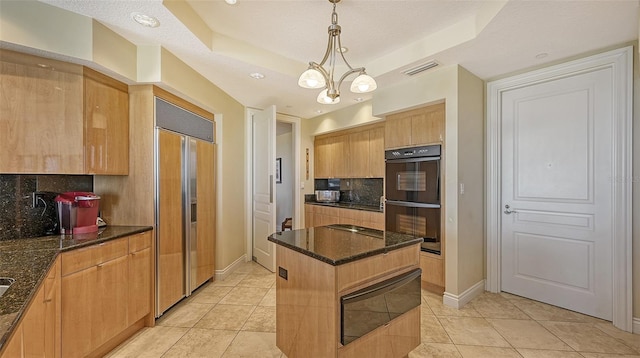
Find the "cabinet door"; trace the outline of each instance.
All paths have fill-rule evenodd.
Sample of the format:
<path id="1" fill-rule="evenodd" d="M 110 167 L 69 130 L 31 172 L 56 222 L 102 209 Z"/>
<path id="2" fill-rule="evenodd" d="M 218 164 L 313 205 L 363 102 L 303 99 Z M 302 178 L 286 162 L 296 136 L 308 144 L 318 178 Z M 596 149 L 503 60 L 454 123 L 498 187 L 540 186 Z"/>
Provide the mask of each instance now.
<path id="1" fill-rule="evenodd" d="M 399 114 L 392 115 L 386 118 L 385 125 L 385 135 L 384 142 L 385 148 L 394 148 L 405 147 L 411 144 L 411 116 L 404 113 L 397 113 Z"/>
<path id="2" fill-rule="evenodd" d="M 151 312 L 151 300 L 152 296 L 151 287 L 151 248 L 147 247 L 146 249 L 130 253 L 129 270 L 129 278 L 128 282 L 129 286 L 128 311 L 128 324 L 131 325 L 144 317 Z"/>
<path id="3" fill-rule="evenodd" d="M 101 326 L 94 327 L 95 320 L 93 315 L 95 310 L 96 299 L 99 294 L 97 290 L 98 285 L 97 280 L 97 267 L 94 266 L 87 269 L 62 277 L 61 282 L 61 291 L 62 295 L 61 308 L 62 357 L 82 357 L 86 356 L 93 350 L 92 339 L 92 330 L 101 328 Z"/>
<path id="4" fill-rule="evenodd" d="M 332 171 L 331 166 L 332 151 L 331 150 L 331 138 L 316 138 L 314 144 L 314 178 L 331 178 Z"/>
<path id="5" fill-rule="evenodd" d="M 215 270 L 214 264 L 215 252 L 215 225 L 216 221 L 215 202 L 215 188 L 216 184 L 215 171 L 215 144 L 199 141 L 198 140 L 197 145 L 197 239 L 196 282 L 199 285 L 212 278 Z"/>
<path id="6" fill-rule="evenodd" d="M 23 357 L 23 350 L 22 352 L 23 344 L 23 331 L 21 323 L 15 329 L 13 334 L 3 347 L 4 349 L 0 357 L 5 358 L 12 358 Z"/>
<path id="7" fill-rule="evenodd" d="M 370 162 L 369 158 L 370 154 L 370 131 L 366 130 L 349 134 L 348 138 L 349 146 L 349 152 L 351 157 L 349 161 L 350 169 L 347 177 L 356 178 L 365 178 L 370 177 Z"/>
<path id="8" fill-rule="evenodd" d="M 411 127 L 412 139 L 412 145 L 422 145 L 439 143 L 443 142 L 445 110 L 445 106 L 444 103 L 427 107 L 420 113 L 418 113 L 412 117 Z"/>
<path id="9" fill-rule="evenodd" d="M 0 143 L 0 173 L 59 174 L 83 174 L 83 115 L 82 111 L 83 95 L 82 67 L 4 50 L 0 50 L 0 132 L 2 136 Z"/>
<path id="10" fill-rule="evenodd" d="M 25 315 L 22 323 L 23 335 L 23 349 L 25 357 L 59 357 L 59 317 L 57 306 L 59 299 L 60 286 L 59 275 L 59 263 L 56 262 L 35 295 Z"/>
<path id="11" fill-rule="evenodd" d="M 329 177 L 338 178 L 348 178 L 353 176 L 349 173 L 350 161 L 349 138 L 347 134 L 336 136 L 331 138 L 331 163 L 332 175 Z"/>
<path id="12" fill-rule="evenodd" d="M 94 292 L 92 301 L 87 301 L 93 309 L 91 317 L 92 325 L 92 341 L 93 349 L 97 348 L 127 328 L 128 276 L 128 256 L 124 256 L 98 265 L 96 272 L 96 291 Z"/>
<path id="13" fill-rule="evenodd" d="M 314 223 L 314 205 L 306 204 L 305 205 L 305 228 L 310 228 L 315 226 Z"/>
<path id="14" fill-rule="evenodd" d="M 369 131 L 369 177 L 376 178 L 384 178 L 385 174 L 385 169 L 384 136 L 385 130 L 383 126 L 378 128 L 374 128 Z"/>
<path id="15" fill-rule="evenodd" d="M 84 89 L 85 141 L 85 170 L 87 174 L 104 174 L 127 175 L 129 170 L 129 115 L 127 87 L 123 84 L 89 69 L 85 69 Z"/>

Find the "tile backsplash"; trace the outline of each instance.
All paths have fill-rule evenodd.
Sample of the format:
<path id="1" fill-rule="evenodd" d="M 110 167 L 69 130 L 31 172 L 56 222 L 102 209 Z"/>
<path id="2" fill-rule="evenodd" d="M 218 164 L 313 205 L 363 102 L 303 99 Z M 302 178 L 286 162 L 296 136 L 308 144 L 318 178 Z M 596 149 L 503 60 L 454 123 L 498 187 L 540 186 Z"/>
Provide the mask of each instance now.
<path id="1" fill-rule="evenodd" d="M 380 198 L 383 194 L 383 178 L 350 178 L 348 179 L 316 179 L 314 185 L 315 190 L 340 190 L 340 202 L 348 202 L 362 205 L 379 206 L 380 202 Z"/>
<path id="2" fill-rule="evenodd" d="M 0 174 L 0 240 L 35 237 L 58 233 L 56 212 L 54 198 L 58 193 L 70 191 L 93 191 L 93 177 L 88 175 L 22 175 Z M 37 207 L 33 207 L 33 192 L 42 193 L 42 199 L 37 201 Z"/>

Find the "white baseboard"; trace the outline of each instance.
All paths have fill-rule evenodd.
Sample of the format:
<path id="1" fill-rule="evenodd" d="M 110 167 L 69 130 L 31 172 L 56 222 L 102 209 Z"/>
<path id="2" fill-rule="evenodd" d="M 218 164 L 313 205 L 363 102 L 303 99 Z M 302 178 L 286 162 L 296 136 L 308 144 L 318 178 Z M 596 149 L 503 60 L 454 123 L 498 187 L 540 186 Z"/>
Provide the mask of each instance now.
<path id="1" fill-rule="evenodd" d="M 223 280 L 227 278 L 236 268 L 246 262 L 246 256 L 244 253 L 242 256 L 237 259 L 225 268 L 221 270 L 216 270 L 215 273 L 215 279 L 218 280 Z"/>
<path id="2" fill-rule="evenodd" d="M 444 293 L 443 298 L 443 304 L 447 306 L 459 309 L 461 308 L 473 299 L 481 294 L 485 291 L 485 280 L 483 279 L 475 284 L 471 287 L 459 295 L 455 295 L 447 292 Z"/>
<path id="3" fill-rule="evenodd" d="M 640 318 L 634 317 L 633 320 L 633 324 L 632 322 L 633 327 L 632 329 L 634 334 L 640 334 Z"/>

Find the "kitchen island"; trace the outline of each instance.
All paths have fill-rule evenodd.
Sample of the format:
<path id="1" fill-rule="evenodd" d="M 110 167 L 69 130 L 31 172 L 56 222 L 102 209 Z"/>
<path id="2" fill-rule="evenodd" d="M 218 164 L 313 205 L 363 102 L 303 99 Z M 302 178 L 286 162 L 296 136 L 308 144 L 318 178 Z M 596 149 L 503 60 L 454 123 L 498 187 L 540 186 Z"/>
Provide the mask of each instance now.
<path id="1" fill-rule="evenodd" d="M 420 344 L 420 280 L 419 257 L 421 239 L 412 236 L 349 225 L 331 225 L 272 234 L 268 239 L 276 244 L 276 345 L 288 357 L 403 357 Z"/>

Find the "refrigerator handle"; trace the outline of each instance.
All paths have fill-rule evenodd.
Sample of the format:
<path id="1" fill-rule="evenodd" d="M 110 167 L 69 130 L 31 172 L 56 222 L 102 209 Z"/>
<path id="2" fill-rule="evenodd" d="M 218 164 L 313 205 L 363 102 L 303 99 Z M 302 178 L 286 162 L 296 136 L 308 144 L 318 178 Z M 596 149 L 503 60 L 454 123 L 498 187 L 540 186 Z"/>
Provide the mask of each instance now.
<path id="1" fill-rule="evenodd" d="M 270 175 L 269 178 L 269 189 L 270 203 L 273 203 L 273 175 Z"/>

